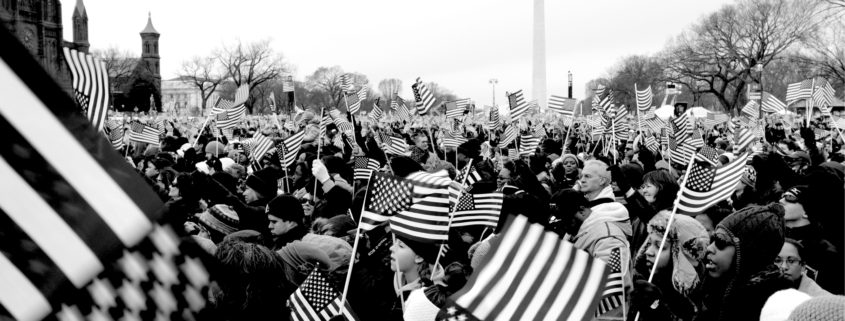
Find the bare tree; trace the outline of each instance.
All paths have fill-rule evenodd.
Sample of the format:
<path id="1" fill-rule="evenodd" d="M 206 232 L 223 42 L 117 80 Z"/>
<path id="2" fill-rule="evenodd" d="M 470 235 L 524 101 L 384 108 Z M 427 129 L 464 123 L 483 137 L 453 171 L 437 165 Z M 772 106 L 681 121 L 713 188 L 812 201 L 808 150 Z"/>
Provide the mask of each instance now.
<path id="1" fill-rule="evenodd" d="M 818 2 L 803 0 L 744 0 L 735 5 L 728 5 L 716 12 L 705 17 L 690 30 L 680 35 L 670 47 L 664 55 L 668 78 L 678 82 L 687 82 L 696 90 L 704 94 L 713 95 L 726 110 L 732 110 L 741 104 L 748 83 L 759 81 L 759 74 L 752 69 L 760 63 L 764 68 L 793 45 L 815 31 L 819 22 L 816 15 L 818 11 Z"/>
<path id="2" fill-rule="evenodd" d="M 215 57 L 225 71 L 227 77 L 231 79 L 235 86 L 239 86 L 242 84 L 249 84 L 251 90 L 265 82 L 276 79 L 284 73 L 287 68 L 283 60 L 283 55 L 274 51 L 270 44 L 270 40 L 262 40 L 257 42 L 245 44 L 239 41 L 234 45 L 225 45 L 215 52 Z M 247 100 L 246 106 L 251 112 L 254 99 L 252 96 Z"/>
<path id="3" fill-rule="evenodd" d="M 799 67 L 802 67 L 813 70 L 811 75 L 825 78 L 834 83 L 834 88 L 841 88 L 845 83 L 845 22 L 839 19 L 833 19 L 830 23 L 826 24 L 824 28 L 810 37 L 804 42 L 804 46 L 798 50 L 791 58 L 792 61 L 797 63 Z"/>
<path id="4" fill-rule="evenodd" d="M 179 78 L 197 88 L 201 94 L 202 105 L 200 107 L 201 111 L 206 105 L 208 100 L 224 79 L 224 72 L 215 57 L 204 57 L 195 56 L 191 60 L 183 62 L 181 69 L 179 73 Z"/>
<path id="5" fill-rule="evenodd" d="M 312 103 L 316 104 L 316 107 L 321 107 L 338 106 L 338 104 L 343 97 L 343 90 L 341 87 L 341 77 L 344 73 L 342 69 L 338 66 L 320 67 L 313 73 L 306 77 L 305 88 L 312 92 Z"/>
<path id="6" fill-rule="evenodd" d="M 111 91 L 113 92 L 117 89 L 122 88 L 130 82 L 133 71 L 138 64 L 139 58 L 133 56 L 132 53 L 127 50 L 122 50 L 116 47 L 110 47 L 104 50 L 96 50 L 92 51 L 92 55 L 100 59 L 104 62 L 107 71 L 110 78 Z"/>
<path id="7" fill-rule="evenodd" d="M 634 90 L 634 83 L 640 91 L 651 85 L 654 92 L 659 92 L 662 86 L 658 86 L 663 78 L 663 67 L 658 59 L 643 55 L 633 55 L 622 59 L 615 68 L 611 71 L 612 76 L 608 87 L 614 92 L 614 97 L 617 102 L 632 107 L 636 106 L 636 96 Z"/>
<path id="8" fill-rule="evenodd" d="M 402 87 L 402 81 L 398 79 L 394 78 L 384 79 L 380 81 L 378 85 L 378 89 L 381 94 L 382 98 L 387 101 L 393 99 L 395 94 L 400 92 Z"/>

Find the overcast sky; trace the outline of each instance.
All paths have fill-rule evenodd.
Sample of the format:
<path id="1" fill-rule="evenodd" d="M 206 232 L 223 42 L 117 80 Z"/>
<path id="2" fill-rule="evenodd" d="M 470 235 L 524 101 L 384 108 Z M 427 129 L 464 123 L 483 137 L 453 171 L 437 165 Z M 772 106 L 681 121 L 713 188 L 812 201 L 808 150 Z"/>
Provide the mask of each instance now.
<path id="1" fill-rule="evenodd" d="M 531 94 L 533 0 L 440 0 L 418 1 L 394 0 L 282 0 L 274 1 L 240 0 L 233 1 L 201 0 L 83 0 L 89 16 L 89 40 L 94 50 L 115 46 L 140 56 L 141 46 L 139 33 L 146 25 L 148 12 L 152 13 L 153 24 L 160 34 L 160 50 L 163 79 L 174 78 L 182 62 L 196 55 L 208 55 L 215 47 L 241 39 L 245 42 L 268 38 L 296 69 L 295 79 L 302 80 L 320 66 L 340 65 L 344 70 L 366 74 L 374 88 L 382 78 L 400 78 L 403 82 L 403 97 L 411 97 L 410 86 L 416 77 L 435 82 L 453 91 L 457 96 L 471 98 L 479 104 L 489 105 L 492 99 L 491 78 L 497 78 L 496 99 L 500 105 L 505 101 L 504 92 L 522 89 Z M 636 0 L 550 0 L 545 3 L 548 92 L 565 95 L 567 71 L 573 72 L 575 98 L 582 98 L 586 81 L 606 74 L 608 69 L 627 55 L 656 53 L 671 38 L 706 14 L 734 1 L 720 0 Z M 71 18 L 76 1 L 66 0 L 62 2 L 65 39 L 72 40 Z"/>

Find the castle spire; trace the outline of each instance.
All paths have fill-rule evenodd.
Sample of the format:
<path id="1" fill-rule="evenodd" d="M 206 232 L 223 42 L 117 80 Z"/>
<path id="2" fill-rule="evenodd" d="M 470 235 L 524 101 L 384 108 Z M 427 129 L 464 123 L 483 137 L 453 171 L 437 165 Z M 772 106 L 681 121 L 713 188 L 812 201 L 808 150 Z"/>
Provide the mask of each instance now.
<path id="1" fill-rule="evenodd" d="M 87 17 L 87 13 L 84 5 L 83 0 L 77 0 L 75 10 L 77 14 L 82 17 Z"/>
<path id="2" fill-rule="evenodd" d="M 140 33 L 144 34 L 148 33 L 153 34 L 159 34 L 153 26 L 152 24 L 151 17 L 151 12 L 148 12 L 148 21 L 146 26 L 142 32 Z"/>

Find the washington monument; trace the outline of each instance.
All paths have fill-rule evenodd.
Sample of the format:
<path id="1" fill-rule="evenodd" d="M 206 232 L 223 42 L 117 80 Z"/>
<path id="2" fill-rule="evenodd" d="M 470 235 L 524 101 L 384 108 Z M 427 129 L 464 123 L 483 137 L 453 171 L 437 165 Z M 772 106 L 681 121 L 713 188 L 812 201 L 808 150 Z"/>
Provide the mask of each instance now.
<path id="1" fill-rule="evenodd" d="M 546 106 L 547 95 L 546 88 L 547 84 L 546 73 L 546 56 L 545 31 L 544 0 L 534 0 L 533 51 L 533 97 L 538 103 L 540 111 L 545 110 Z"/>

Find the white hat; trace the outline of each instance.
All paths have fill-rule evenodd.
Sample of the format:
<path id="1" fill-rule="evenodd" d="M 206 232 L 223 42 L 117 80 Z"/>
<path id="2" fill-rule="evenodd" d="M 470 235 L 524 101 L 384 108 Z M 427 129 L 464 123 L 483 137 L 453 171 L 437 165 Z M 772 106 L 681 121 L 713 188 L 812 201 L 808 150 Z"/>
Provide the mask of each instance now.
<path id="1" fill-rule="evenodd" d="M 770 296 L 761 310 L 760 321 L 786 321 L 794 309 L 802 303 L 812 298 L 809 295 L 803 292 L 793 289 L 787 289 L 776 292 Z"/>

